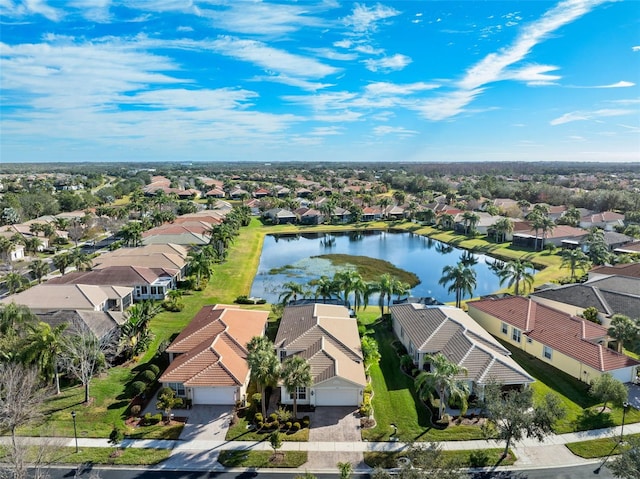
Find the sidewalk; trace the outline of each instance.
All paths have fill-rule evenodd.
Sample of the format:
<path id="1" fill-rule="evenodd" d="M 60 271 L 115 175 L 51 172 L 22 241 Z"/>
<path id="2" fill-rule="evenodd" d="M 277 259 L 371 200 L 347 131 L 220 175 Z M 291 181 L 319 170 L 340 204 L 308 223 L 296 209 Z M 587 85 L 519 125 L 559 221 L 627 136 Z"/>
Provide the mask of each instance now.
<path id="1" fill-rule="evenodd" d="M 142 440 L 124 439 L 121 447 L 171 449 L 172 453 L 169 459 L 153 467 L 158 469 L 177 470 L 220 470 L 225 469 L 216 462 L 221 450 L 247 450 L 270 451 L 271 447 L 268 441 L 242 441 L 198 440 L 185 441 L 175 440 Z M 515 465 L 501 467 L 501 469 L 512 470 L 591 464 L 601 462 L 601 458 L 587 460 L 573 455 L 567 448 L 559 447 L 568 443 L 610 437 L 620 437 L 622 426 L 616 427 L 549 436 L 542 442 L 532 439 L 525 439 L 514 444 L 513 449 L 517 458 Z M 294 451 L 339 452 L 400 451 L 408 447 L 408 443 L 396 442 L 285 442 L 282 446 L 282 451 Z M 480 440 L 439 442 L 444 450 L 468 450 L 504 447 L 504 442 Z M 112 447 L 106 439 L 78 438 L 79 448 L 102 447 Z M 624 434 L 640 434 L 640 423 L 624 425 Z M 60 438 L 59 446 L 75 447 L 75 438 Z M 26 438 L 29 443 L 37 444 L 42 440 L 36 437 Z M 5 442 L 10 438 L 6 437 L 0 438 L 0 443 Z"/>

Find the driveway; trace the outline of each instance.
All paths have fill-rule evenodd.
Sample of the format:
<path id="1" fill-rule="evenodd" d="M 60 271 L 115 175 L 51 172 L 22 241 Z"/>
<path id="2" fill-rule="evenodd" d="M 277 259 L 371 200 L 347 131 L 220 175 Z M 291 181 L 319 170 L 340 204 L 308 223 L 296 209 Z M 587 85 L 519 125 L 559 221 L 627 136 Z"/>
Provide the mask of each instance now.
<path id="1" fill-rule="evenodd" d="M 330 470 L 337 471 L 337 462 L 350 462 L 355 468 L 364 467 L 363 452 L 351 452 L 343 451 L 344 446 L 335 443 L 348 442 L 361 442 L 360 427 L 360 421 L 357 407 L 317 407 L 313 413 L 309 413 L 311 425 L 308 441 L 326 443 L 317 451 L 308 451 L 308 461 L 300 470 Z"/>
<path id="2" fill-rule="evenodd" d="M 187 421 L 179 439 L 183 441 L 224 441 L 226 435 L 228 430 L 233 411 L 232 406 L 198 405 L 194 405 L 190 410 L 186 411 L 188 415 Z"/>

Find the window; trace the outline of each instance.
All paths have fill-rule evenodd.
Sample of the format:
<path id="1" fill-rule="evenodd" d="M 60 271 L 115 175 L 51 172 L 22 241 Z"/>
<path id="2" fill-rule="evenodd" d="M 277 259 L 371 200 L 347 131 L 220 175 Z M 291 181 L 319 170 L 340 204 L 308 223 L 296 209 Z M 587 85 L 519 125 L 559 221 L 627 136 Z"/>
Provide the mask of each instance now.
<path id="1" fill-rule="evenodd" d="M 297 400 L 306 400 L 307 398 L 307 388 L 305 387 L 298 387 L 297 390 Z M 293 399 L 293 392 L 289 394 L 290 399 Z"/>
<path id="2" fill-rule="evenodd" d="M 183 383 L 167 383 L 167 386 L 173 390 L 176 394 L 177 397 L 186 397 L 186 391 Z"/>
<path id="3" fill-rule="evenodd" d="M 543 349 L 543 354 L 545 358 L 551 360 L 552 358 L 552 350 L 550 347 L 546 346 L 544 346 Z"/>
<path id="4" fill-rule="evenodd" d="M 284 350 L 280 350 L 280 362 L 283 362 L 287 356 L 287 352 Z"/>
<path id="5" fill-rule="evenodd" d="M 521 332 L 519 329 L 513 328 L 512 333 L 512 340 L 518 343 L 522 342 L 521 341 Z"/>
<path id="6" fill-rule="evenodd" d="M 508 325 L 506 323 L 502 322 L 501 326 L 501 330 L 502 334 L 508 335 Z"/>

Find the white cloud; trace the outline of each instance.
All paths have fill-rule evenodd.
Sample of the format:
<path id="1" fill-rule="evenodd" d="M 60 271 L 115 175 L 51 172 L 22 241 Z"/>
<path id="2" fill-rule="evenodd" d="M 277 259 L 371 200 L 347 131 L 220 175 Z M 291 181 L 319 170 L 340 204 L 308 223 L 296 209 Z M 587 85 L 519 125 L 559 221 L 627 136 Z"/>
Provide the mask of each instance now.
<path id="1" fill-rule="evenodd" d="M 313 53 L 318 57 L 325 58 L 331 60 L 345 61 L 349 61 L 357 59 L 357 55 L 353 53 L 341 53 L 329 48 L 308 48 L 304 49 Z"/>
<path id="2" fill-rule="evenodd" d="M 41 15 L 48 19 L 52 21 L 57 22 L 64 16 L 64 12 L 47 4 L 46 0 L 24 0 L 24 6 L 27 12 L 31 14 Z"/>
<path id="3" fill-rule="evenodd" d="M 313 136 L 331 136 L 340 135 L 344 133 L 344 128 L 337 126 L 329 126 L 325 127 L 317 127 L 313 128 L 309 134 Z"/>
<path id="4" fill-rule="evenodd" d="M 180 26 L 175 29 L 179 32 L 192 32 L 194 31 L 193 27 L 189 26 Z"/>
<path id="5" fill-rule="evenodd" d="M 632 47 L 632 51 L 637 52 L 635 51 L 640 51 L 640 45 L 638 46 L 634 46 Z"/>
<path id="6" fill-rule="evenodd" d="M 107 23 L 110 19 L 109 9 L 111 4 L 111 0 L 74 0 L 68 3 L 69 5 L 81 10 L 81 14 L 87 19 L 99 23 Z"/>
<path id="7" fill-rule="evenodd" d="M 363 61 L 367 69 L 373 72 L 381 71 L 386 72 L 396 71 L 404 69 L 412 60 L 407 56 L 400 54 L 396 54 L 389 57 L 384 57 L 380 59 L 368 59 Z"/>
<path id="8" fill-rule="evenodd" d="M 637 113 L 635 110 L 615 109 L 600 109 L 602 110 L 588 111 L 581 111 L 569 112 L 551 121 L 550 124 L 554 126 L 576 121 L 582 121 L 591 120 L 595 121 L 605 117 L 622 116 Z"/>
<path id="9" fill-rule="evenodd" d="M 324 64 L 313 59 L 297 55 L 268 46 L 264 43 L 252 40 L 245 40 L 228 36 L 222 36 L 211 43 L 212 48 L 218 53 L 257 65 L 267 70 L 304 78 L 319 78 L 336 73 L 339 69 Z"/>
<path id="10" fill-rule="evenodd" d="M 516 70 L 506 71 L 503 76 L 504 79 L 508 79 L 526 82 L 529 85 L 549 85 L 563 78 L 559 75 L 551 75 L 547 73 L 558 70 L 559 67 L 547 65 L 530 65 Z"/>
<path id="11" fill-rule="evenodd" d="M 283 84 L 296 87 L 308 91 L 315 91 L 335 86 L 332 84 L 313 82 L 280 74 L 278 75 L 266 75 L 254 77 L 252 81 L 266 81 Z"/>
<path id="12" fill-rule="evenodd" d="M 635 83 L 630 82 L 626 81 L 619 81 L 619 82 L 607 85 L 596 86 L 592 88 L 623 88 L 635 86 Z"/>
<path id="13" fill-rule="evenodd" d="M 352 27 L 353 31 L 357 33 L 365 33 L 377 30 L 377 25 L 379 21 L 399 15 L 400 12 L 390 7 L 385 6 L 378 3 L 374 7 L 369 7 L 365 5 L 356 3 L 352 11 L 352 14 L 344 19 L 344 22 L 347 26 Z"/>
<path id="14" fill-rule="evenodd" d="M 378 126 L 373 129 L 374 134 L 377 136 L 383 136 L 392 134 L 397 135 L 401 137 L 410 137 L 418 134 L 419 132 L 414 130 L 410 130 L 403 127 Z"/>
<path id="15" fill-rule="evenodd" d="M 370 84 L 365 87 L 366 93 L 373 95 L 407 95 L 422 91 L 439 88 L 440 84 L 420 82 L 408 84 L 396 84 L 385 82 L 375 82 Z"/>
<path id="16" fill-rule="evenodd" d="M 426 100 L 412 108 L 420 112 L 427 119 L 435 121 L 444 120 L 462 113 L 467 105 L 473 101 L 476 97 L 484 91 L 483 89 L 477 89 L 473 90 L 460 90 L 451 92 L 445 95 Z"/>

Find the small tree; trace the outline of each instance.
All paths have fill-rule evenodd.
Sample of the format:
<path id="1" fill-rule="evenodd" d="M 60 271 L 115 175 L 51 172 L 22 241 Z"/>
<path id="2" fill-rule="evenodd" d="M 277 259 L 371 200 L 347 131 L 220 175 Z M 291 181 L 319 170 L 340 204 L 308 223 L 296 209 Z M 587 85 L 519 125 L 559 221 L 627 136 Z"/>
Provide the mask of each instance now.
<path id="1" fill-rule="evenodd" d="M 378 364 L 381 358 L 377 342 L 372 336 L 366 335 L 362 337 L 361 342 L 365 368 L 367 370 L 374 364 Z"/>
<path id="2" fill-rule="evenodd" d="M 619 456 L 609 462 L 608 467 L 615 477 L 626 479 L 640 479 L 640 438 L 631 436 L 629 436 L 628 439 L 629 447 L 623 450 Z"/>
<path id="3" fill-rule="evenodd" d="M 510 390 L 503 393 L 500 384 L 494 383 L 486 386 L 485 390 L 484 409 L 489 422 L 483 425 L 483 433 L 487 439 L 500 439 L 506 441 L 503 457 L 507 456 L 510 445 L 514 441 L 518 441 L 525 437 L 533 437 L 541 441 L 552 432 L 552 424 L 565 415 L 565 411 L 556 395 L 550 393 L 546 395 L 541 403 L 534 405 L 533 400 L 533 389 L 526 387 L 521 390 Z"/>
<path id="4" fill-rule="evenodd" d="M 600 413 L 604 412 L 607 406 L 607 403 L 611 402 L 617 405 L 621 405 L 628 397 L 628 391 L 625 385 L 608 373 L 604 373 L 592 381 L 589 394 L 597 400 L 603 402 L 603 405 Z"/>
<path id="5" fill-rule="evenodd" d="M 165 421 L 168 425 L 170 422 L 171 412 L 174 408 L 182 406 L 183 402 L 182 398 L 176 397 L 174 390 L 169 388 L 165 388 L 162 393 L 159 397 L 156 406 L 156 408 L 163 411 L 165 416 Z"/>
<path id="6" fill-rule="evenodd" d="M 427 444 L 412 444 L 407 450 L 406 456 L 409 460 L 409 463 L 402 467 L 399 476 L 403 478 L 416 478 L 420 479 L 424 478 L 451 479 L 461 479 L 469 477 L 467 471 L 463 470 L 459 462 L 446 456 L 443 452 L 439 444 L 435 443 Z"/>
<path id="7" fill-rule="evenodd" d="M 349 462 L 338 462 L 337 465 L 340 475 L 340 479 L 350 479 L 352 475 L 353 471 L 353 467 L 351 463 Z"/>
<path id="8" fill-rule="evenodd" d="M 597 308 L 592 306 L 590 306 L 583 311 L 582 316 L 585 319 L 589 321 L 597 324 L 601 324 L 601 322 L 598 316 L 599 313 Z"/>
<path id="9" fill-rule="evenodd" d="M 277 453 L 277 452 L 282 446 L 282 438 L 280 433 L 276 430 L 271 434 L 269 438 L 270 444 L 274 452 L 273 457 L 275 457 Z"/>

